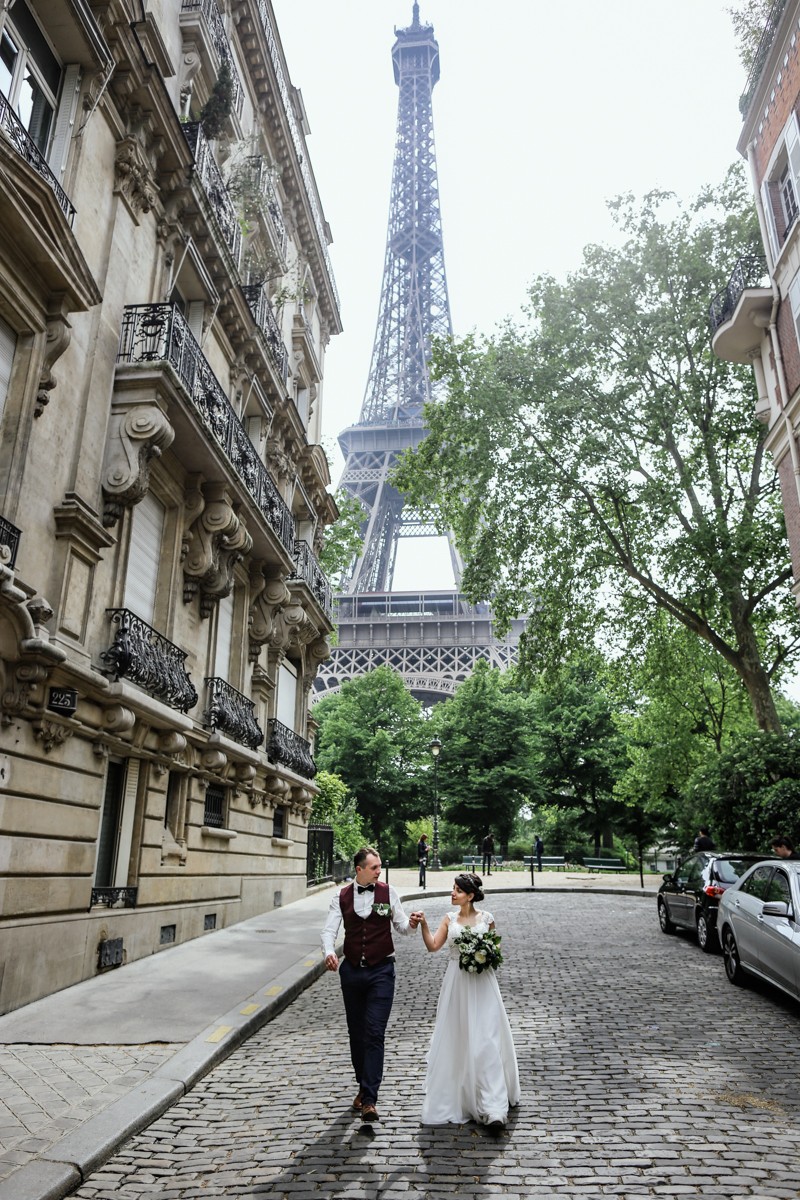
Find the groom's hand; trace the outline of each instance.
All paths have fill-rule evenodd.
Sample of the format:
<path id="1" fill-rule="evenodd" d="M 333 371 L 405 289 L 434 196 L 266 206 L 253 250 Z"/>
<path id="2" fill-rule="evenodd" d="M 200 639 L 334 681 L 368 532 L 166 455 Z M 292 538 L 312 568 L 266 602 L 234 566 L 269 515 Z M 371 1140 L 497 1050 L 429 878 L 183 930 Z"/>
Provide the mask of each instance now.
<path id="1" fill-rule="evenodd" d="M 416 929 L 424 918 L 424 911 L 414 911 L 409 916 L 409 923 L 412 929 Z"/>
<path id="2" fill-rule="evenodd" d="M 327 969 L 334 972 L 338 970 L 339 962 L 337 955 L 333 953 L 326 956 L 324 962 Z"/>

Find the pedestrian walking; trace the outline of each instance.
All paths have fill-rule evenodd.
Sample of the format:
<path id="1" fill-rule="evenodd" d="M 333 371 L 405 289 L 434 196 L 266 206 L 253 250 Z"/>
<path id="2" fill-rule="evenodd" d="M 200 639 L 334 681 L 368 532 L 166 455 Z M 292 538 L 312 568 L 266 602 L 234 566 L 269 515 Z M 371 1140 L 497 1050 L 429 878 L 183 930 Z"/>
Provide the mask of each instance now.
<path id="1" fill-rule="evenodd" d="M 493 966 L 487 964 L 497 947 L 487 935 L 496 930 L 492 914 L 475 908 L 475 902 L 483 899 L 482 881 L 474 872 L 456 875 L 450 898 L 455 909 L 444 916 L 435 934 L 431 933 L 423 913 L 421 917 L 422 938 L 428 950 L 434 952 L 448 945 L 448 962 L 438 999 L 436 1020 L 428 1055 L 421 1123 L 433 1125 L 468 1122 L 471 1118 L 498 1132 L 506 1125 L 509 1107 L 518 1105 L 520 1097 L 519 1073 L 512 1033 Z M 484 937 L 468 947 L 462 937 L 468 932 Z"/>
<path id="2" fill-rule="evenodd" d="M 416 929 L 423 915 L 419 912 L 405 913 L 395 889 L 380 880 L 381 858 L 376 848 L 365 846 L 354 855 L 355 880 L 341 888 L 331 900 L 326 923 L 321 935 L 326 969 L 339 972 L 347 1023 L 352 1064 L 359 1089 L 351 1105 L 365 1123 L 379 1120 L 376 1104 L 383 1073 L 385 1033 L 393 1002 L 395 983 L 395 961 L 392 929 L 405 936 Z M 335 944 L 342 922 L 344 926 L 344 956 L 341 965 L 335 951 Z"/>
<path id="3" fill-rule="evenodd" d="M 417 854 L 419 873 L 419 886 L 424 888 L 426 884 L 426 873 L 429 849 L 427 844 L 428 840 L 427 835 L 422 833 L 417 845 Z"/>
<path id="4" fill-rule="evenodd" d="M 492 858 L 493 858 L 495 849 L 493 836 L 490 830 L 488 831 L 482 842 L 482 872 L 486 875 L 491 875 Z"/>
<path id="5" fill-rule="evenodd" d="M 710 834 L 710 829 L 706 826 L 700 826 L 697 837 L 695 839 L 693 847 L 694 851 L 709 850 L 715 850 L 716 846 Z"/>
<path id="6" fill-rule="evenodd" d="M 775 857 L 794 860 L 797 860 L 800 856 L 795 850 L 792 842 L 786 836 L 780 835 L 773 838 L 771 844 L 772 851 Z"/>
<path id="7" fill-rule="evenodd" d="M 542 870 L 542 858 L 544 847 L 541 837 L 537 835 L 534 845 L 534 852 L 537 862 L 537 868 L 540 873 Z"/>

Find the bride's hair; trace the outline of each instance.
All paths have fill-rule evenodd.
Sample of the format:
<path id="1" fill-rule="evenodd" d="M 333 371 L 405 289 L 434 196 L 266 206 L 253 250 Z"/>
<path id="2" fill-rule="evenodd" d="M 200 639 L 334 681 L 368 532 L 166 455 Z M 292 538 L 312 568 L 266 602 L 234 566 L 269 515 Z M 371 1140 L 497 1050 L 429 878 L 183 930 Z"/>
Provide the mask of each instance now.
<path id="1" fill-rule="evenodd" d="M 456 876 L 454 881 L 456 885 L 461 891 L 471 895 L 473 902 L 484 900 L 484 894 L 482 890 L 482 880 L 474 873 L 464 873 Z"/>

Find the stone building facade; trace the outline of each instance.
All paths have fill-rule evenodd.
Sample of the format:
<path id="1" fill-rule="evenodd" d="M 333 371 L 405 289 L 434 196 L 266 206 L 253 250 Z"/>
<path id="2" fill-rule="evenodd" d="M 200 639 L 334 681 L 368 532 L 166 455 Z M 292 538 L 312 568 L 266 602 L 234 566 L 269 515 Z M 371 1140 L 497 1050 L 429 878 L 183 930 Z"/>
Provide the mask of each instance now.
<path id="1" fill-rule="evenodd" d="M 326 225 L 309 160 L 302 97 L 292 86 L 270 0 L 13 0 L 0 6 L 0 832 L 0 1011 L 306 894 L 307 821 L 314 792 L 309 693 L 332 629 L 330 588 L 318 561 L 325 529 L 337 516 L 319 433 L 324 351 L 341 326 Z"/>
<path id="2" fill-rule="evenodd" d="M 739 261 L 725 290 L 712 302 L 710 316 L 714 352 L 724 360 L 753 364 L 758 392 L 757 415 L 768 426 L 766 445 L 774 459 L 779 477 L 794 579 L 793 591 L 800 604 L 800 377 L 800 129 L 800 1 L 780 0 L 773 7 L 740 103 L 744 123 L 737 149 L 748 162 L 759 219 L 764 255 L 752 254 Z"/>

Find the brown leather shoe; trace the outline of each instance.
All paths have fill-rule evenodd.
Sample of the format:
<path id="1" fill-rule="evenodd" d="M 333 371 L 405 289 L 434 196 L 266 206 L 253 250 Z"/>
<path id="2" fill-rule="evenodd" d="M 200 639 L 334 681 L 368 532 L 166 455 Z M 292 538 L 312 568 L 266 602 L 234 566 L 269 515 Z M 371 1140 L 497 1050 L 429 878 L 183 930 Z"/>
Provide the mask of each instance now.
<path id="1" fill-rule="evenodd" d="M 379 1118 L 375 1104 L 363 1104 L 361 1110 L 361 1117 L 363 1122 L 368 1123 L 378 1122 Z"/>
<path id="2" fill-rule="evenodd" d="M 352 1102 L 352 1109 L 358 1112 L 362 1111 L 363 1103 L 361 1089 L 358 1093 Z"/>

